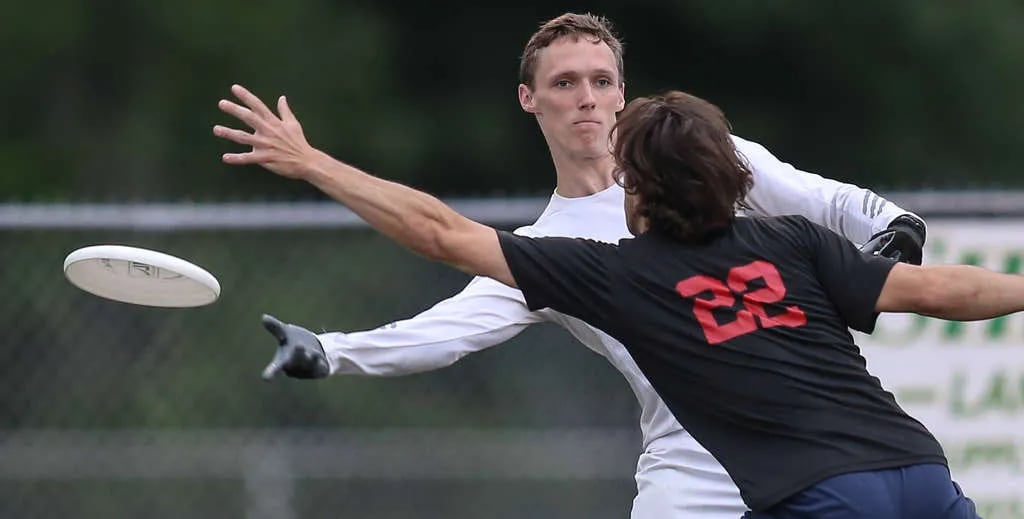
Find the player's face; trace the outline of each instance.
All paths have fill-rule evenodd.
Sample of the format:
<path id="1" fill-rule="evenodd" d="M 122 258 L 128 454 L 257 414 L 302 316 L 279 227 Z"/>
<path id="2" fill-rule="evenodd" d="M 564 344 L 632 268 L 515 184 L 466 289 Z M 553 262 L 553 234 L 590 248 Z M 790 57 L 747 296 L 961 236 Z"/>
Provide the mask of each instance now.
<path id="1" fill-rule="evenodd" d="M 574 41 L 572 37 L 562 37 L 539 52 L 533 88 L 523 85 L 519 87 L 520 102 L 524 110 L 535 115 L 549 146 L 553 151 L 567 154 L 572 158 L 587 159 L 600 158 L 609 155 L 609 134 L 619 111 L 624 108 L 624 88 L 621 84 L 613 51 L 603 42 L 596 43 L 584 36 Z"/>

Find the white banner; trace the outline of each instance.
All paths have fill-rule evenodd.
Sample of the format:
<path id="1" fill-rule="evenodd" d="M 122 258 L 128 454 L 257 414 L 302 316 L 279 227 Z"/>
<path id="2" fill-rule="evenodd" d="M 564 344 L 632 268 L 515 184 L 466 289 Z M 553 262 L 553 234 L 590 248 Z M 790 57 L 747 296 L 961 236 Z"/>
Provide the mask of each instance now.
<path id="1" fill-rule="evenodd" d="M 905 410 L 926 425 L 942 442 L 955 479 L 979 506 L 979 513 L 986 519 L 1024 519 L 1024 313 L 987 321 L 959 323 L 906 315 L 883 315 L 871 336 L 854 334 L 868 361 L 868 367 L 896 397 Z M 972 264 L 1003 272 L 1021 274 L 1024 261 L 1024 219 L 934 220 L 929 223 L 925 264 Z"/>

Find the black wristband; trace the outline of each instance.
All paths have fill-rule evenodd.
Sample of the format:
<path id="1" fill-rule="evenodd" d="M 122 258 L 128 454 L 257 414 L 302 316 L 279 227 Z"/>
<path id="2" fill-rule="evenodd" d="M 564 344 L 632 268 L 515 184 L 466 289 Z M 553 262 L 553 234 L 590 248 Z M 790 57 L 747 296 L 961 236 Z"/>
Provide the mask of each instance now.
<path id="1" fill-rule="evenodd" d="M 914 216 L 908 214 L 904 214 L 897 217 L 890 222 L 888 228 L 895 230 L 902 230 L 911 234 L 915 239 L 919 246 L 923 247 L 926 239 L 926 226 L 922 220 Z"/>

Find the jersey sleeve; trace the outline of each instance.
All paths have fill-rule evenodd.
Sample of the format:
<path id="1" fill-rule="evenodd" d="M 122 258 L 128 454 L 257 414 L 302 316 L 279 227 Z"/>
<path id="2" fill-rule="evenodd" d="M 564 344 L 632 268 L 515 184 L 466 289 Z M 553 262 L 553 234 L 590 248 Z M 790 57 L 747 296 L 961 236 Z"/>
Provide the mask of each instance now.
<path id="1" fill-rule="evenodd" d="M 746 162 L 754 177 L 754 183 L 746 199 L 752 216 L 767 216 L 800 215 L 839 234 L 858 245 L 864 244 L 876 233 L 882 231 L 898 216 L 912 213 L 867 189 L 825 178 L 819 175 L 799 170 L 790 164 L 781 161 L 762 145 L 733 136 L 737 151 Z"/>
<path id="2" fill-rule="evenodd" d="M 397 376 L 447 367 L 466 355 L 504 342 L 514 337 L 530 325 L 545 320 L 541 314 L 528 308 L 521 292 L 488 278 L 477 277 L 462 292 L 409 319 L 393 322 L 375 329 L 351 333 L 332 332 L 317 335 L 328 357 L 332 374 L 350 374 L 374 376 Z"/>
<path id="3" fill-rule="evenodd" d="M 510 270 L 530 309 L 536 310 L 547 308 L 573 316 L 599 328 L 611 304 L 611 289 L 610 276 L 616 249 L 615 245 L 584 239 L 555 237 L 533 238 L 519 236 L 503 231 L 498 231 L 500 245 Z"/>
<path id="4" fill-rule="evenodd" d="M 878 315 L 875 309 L 879 296 L 888 276 L 896 261 L 883 257 L 863 253 L 849 241 L 826 228 L 805 219 L 802 220 L 808 247 L 807 253 L 811 255 L 817 277 L 848 327 L 866 333 L 873 331 Z"/>

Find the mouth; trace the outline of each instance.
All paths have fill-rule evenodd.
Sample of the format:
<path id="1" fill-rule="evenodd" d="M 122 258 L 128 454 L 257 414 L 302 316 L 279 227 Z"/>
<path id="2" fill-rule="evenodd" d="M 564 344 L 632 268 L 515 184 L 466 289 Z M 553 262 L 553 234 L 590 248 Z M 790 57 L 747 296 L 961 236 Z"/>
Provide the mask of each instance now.
<path id="1" fill-rule="evenodd" d="M 600 122 L 592 120 L 584 120 L 580 121 L 576 121 L 572 124 L 575 126 L 596 126 L 600 125 Z"/>

